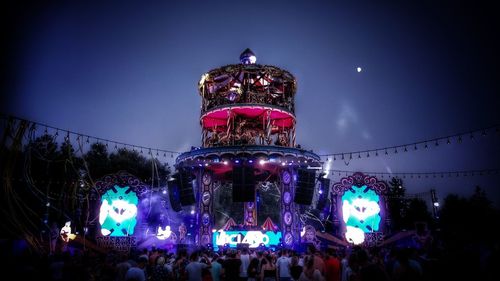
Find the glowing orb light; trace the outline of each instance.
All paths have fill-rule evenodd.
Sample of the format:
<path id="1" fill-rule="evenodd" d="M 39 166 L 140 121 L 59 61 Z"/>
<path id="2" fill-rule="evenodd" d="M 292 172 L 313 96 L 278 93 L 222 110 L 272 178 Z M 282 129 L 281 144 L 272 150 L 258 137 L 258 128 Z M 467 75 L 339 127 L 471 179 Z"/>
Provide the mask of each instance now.
<path id="1" fill-rule="evenodd" d="M 99 218 L 99 222 L 101 226 L 101 234 L 105 236 L 125 236 L 134 234 L 134 229 L 137 222 L 136 215 L 137 217 L 137 210 L 138 198 L 135 192 L 131 190 L 128 186 L 122 187 L 115 185 L 114 187 L 109 189 L 102 197 Z"/>
<path id="2" fill-rule="evenodd" d="M 357 67 L 357 69 L 356 69 L 359 74 L 362 70 L 362 68 L 361 67 Z"/>
<path id="3" fill-rule="evenodd" d="M 364 232 L 360 229 L 356 227 L 348 226 L 346 226 L 346 230 L 347 228 L 345 235 L 347 241 L 355 245 L 358 245 L 364 242 L 365 238 L 365 236 Z"/>

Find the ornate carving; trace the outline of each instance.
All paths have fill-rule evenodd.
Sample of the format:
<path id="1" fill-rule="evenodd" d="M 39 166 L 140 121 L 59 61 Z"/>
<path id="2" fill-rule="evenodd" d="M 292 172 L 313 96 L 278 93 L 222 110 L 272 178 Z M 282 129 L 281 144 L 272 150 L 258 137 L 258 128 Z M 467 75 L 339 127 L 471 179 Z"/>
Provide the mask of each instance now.
<path id="1" fill-rule="evenodd" d="M 144 195 L 149 192 L 149 186 L 142 182 L 135 176 L 125 171 L 121 171 L 114 174 L 110 174 L 103 177 L 95 183 L 95 189 L 99 195 L 104 194 L 107 190 L 115 185 L 124 186 L 122 187 L 128 186 L 140 197 Z"/>
<path id="2" fill-rule="evenodd" d="M 333 185 L 333 195 L 340 195 L 353 186 L 361 186 L 365 185 L 370 188 L 376 191 L 379 195 L 383 195 L 387 192 L 388 188 L 386 183 L 382 181 L 378 181 L 376 177 L 372 176 L 365 175 L 361 172 L 357 172 L 352 175 L 344 178 L 343 178 L 338 182 Z"/>

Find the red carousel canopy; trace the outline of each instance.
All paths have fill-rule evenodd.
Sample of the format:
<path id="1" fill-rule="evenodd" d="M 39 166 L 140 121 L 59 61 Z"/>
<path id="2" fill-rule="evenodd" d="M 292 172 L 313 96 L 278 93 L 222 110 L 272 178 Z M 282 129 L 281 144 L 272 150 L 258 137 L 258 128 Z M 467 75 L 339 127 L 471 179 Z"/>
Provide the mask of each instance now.
<path id="1" fill-rule="evenodd" d="M 260 118 L 265 118 L 267 114 L 267 111 L 270 111 L 270 117 L 272 125 L 278 127 L 288 128 L 293 126 L 295 118 L 294 115 L 286 111 L 270 107 L 258 106 L 236 106 L 233 107 L 218 109 L 205 113 L 201 118 L 203 128 L 210 128 L 215 127 L 226 126 L 229 116 L 234 115 L 240 116 L 253 119 Z"/>

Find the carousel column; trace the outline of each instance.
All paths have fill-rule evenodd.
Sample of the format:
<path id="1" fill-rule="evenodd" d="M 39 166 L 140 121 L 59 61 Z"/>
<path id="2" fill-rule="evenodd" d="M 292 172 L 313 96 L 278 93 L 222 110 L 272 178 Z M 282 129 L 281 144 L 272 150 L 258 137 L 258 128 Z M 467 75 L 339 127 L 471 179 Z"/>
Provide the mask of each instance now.
<path id="1" fill-rule="evenodd" d="M 254 196 L 254 201 L 250 202 L 246 202 L 244 203 L 245 225 L 248 226 L 256 226 L 257 224 L 257 220 L 256 205 L 255 198 Z"/>
<path id="2" fill-rule="evenodd" d="M 295 182 L 292 175 L 293 171 L 289 169 L 283 169 L 280 173 L 280 178 L 279 183 L 282 196 L 281 197 L 281 209 L 282 219 L 281 223 L 282 235 L 282 241 L 285 247 L 292 247 L 294 243 L 298 238 L 294 225 L 294 221 L 298 219 L 294 209 L 293 198 L 294 188 Z"/>
<path id="3" fill-rule="evenodd" d="M 339 237 L 340 237 L 344 236 L 342 234 L 340 221 L 339 217 L 341 217 L 340 214 L 338 203 L 339 202 L 341 201 L 340 196 L 335 189 L 336 188 L 332 188 L 331 199 L 331 213 L 333 224 L 334 229 L 333 234 Z"/>
<path id="4" fill-rule="evenodd" d="M 212 242 L 213 215 L 213 176 L 212 172 L 208 170 L 200 169 L 198 176 L 198 183 L 200 187 L 199 214 L 198 213 L 199 221 L 199 244 L 204 246 Z"/>

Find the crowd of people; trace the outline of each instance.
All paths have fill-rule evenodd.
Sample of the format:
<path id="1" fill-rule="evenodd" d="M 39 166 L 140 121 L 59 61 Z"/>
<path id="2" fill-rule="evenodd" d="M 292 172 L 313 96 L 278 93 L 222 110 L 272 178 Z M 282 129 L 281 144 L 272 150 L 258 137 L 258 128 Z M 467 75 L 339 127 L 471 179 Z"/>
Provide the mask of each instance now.
<path id="1" fill-rule="evenodd" d="M 23 277 L 47 280 L 90 280 L 129 281 L 133 280 L 146 281 L 171 280 L 192 281 L 341 281 L 385 280 L 389 281 L 410 280 L 433 280 L 433 265 L 431 261 L 410 248 L 385 249 L 356 247 L 345 249 L 330 249 L 318 251 L 311 247 L 302 253 L 284 249 L 275 251 L 268 249 L 228 249 L 216 251 L 179 249 L 176 253 L 153 247 L 153 248 L 126 254 L 112 251 L 105 253 L 83 251 L 63 252 L 48 257 L 43 262 L 31 263 L 26 258 L 22 271 Z"/>

